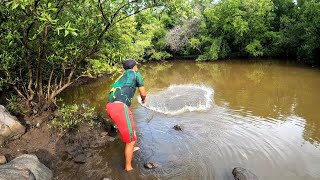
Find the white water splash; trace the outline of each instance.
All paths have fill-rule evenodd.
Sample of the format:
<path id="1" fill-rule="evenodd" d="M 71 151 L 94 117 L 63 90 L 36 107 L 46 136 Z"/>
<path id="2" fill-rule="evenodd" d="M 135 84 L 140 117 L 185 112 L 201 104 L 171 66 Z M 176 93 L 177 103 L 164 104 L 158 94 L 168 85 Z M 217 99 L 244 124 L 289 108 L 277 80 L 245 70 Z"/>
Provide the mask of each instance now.
<path id="1" fill-rule="evenodd" d="M 198 111 L 205 111 L 211 108 L 212 104 L 212 96 L 214 92 L 212 88 L 203 85 L 187 84 L 181 85 L 170 85 L 167 89 L 148 95 L 147 98 L 146 104 L 141 104 L 141 99 L 138 100 L 140 104 L 148 109 L 161 113 L 171 115 L 175 115 L 180 114 L 185 112 Z"/>

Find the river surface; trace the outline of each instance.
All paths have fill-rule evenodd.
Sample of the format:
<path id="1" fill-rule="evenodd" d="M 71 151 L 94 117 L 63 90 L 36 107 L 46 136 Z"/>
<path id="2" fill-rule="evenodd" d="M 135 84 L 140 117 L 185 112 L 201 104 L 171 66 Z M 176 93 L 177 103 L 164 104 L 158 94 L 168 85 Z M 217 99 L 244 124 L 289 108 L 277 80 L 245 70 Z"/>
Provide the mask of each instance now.
<path id="1" fill-rule="evenodd" d="M 163 63 L 149 63 L 143 64 L 139 67 L 145 81 L 145 86 L 148 92 L 147 104 L 142 106 L 136 96 L 131 107 L 134 116 L 140 150 L 136 152 L 133 162 L 136 171 L 129 175 L 123 171 L 123 144 L 119 138 L 109 147 L 104 148 L 99 151 L 100 160 L 94 165 L 87 165 L 87 173 L 91 174 L 92 179 L 105 176 L 114 179 L 200 179 L 233 180 L 232 171 L 233 167 L 242 167 L 248 169 L 264 180 L 311 180 L 320 179 L 320 69 L 308 67 L 279 61 L 261 60 L 250 61 L 244 60 L 237 60 L 213 62 L 198 62 L 181 60 Z M 98 113 L 107 118 L 105 111 L 105 105 L 111 85 L 120 74 L 101 78 L 97 82 L 70 88 L 60 96 L 68 104 L 75 103 L 95 107 Z M 148 160 L 156 163 L 158 168 L 150 170 L 144 169 L 143 164 Z M 183 131 L 177 131 L 172 128 L 177 124 L 182 127 Z M 110 169 L 109 173 L 102 167 L 107 164 Z"/>

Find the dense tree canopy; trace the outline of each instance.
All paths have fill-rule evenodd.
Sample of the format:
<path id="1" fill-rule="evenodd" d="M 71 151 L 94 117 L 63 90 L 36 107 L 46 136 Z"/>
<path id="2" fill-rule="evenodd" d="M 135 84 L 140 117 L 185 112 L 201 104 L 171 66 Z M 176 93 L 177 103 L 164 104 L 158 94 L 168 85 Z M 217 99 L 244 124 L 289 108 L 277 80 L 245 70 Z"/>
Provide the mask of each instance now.
<path id="1" fill-rule="evenodd" d="M 171 58 L 175 56 L 192 56 L 199 60 L 212 60 L 239 57 L 282 57 L 295 59 L 309 63 L 319 63 L 320 47 L 320 0 L 300 0 L 296 2 L 291 0 L 222 0 L 218 1 L 206 0 L 156 0 L 152 1 L 140 0 L 14 0 L 5 0 L 0 2 L 0 91 L 10 88 L 15 89 L 18 94 L 26 100 L 31 108 L 46 109 L 55 101 L 55 97 L 62 91 L 83 76 L 93 76 L 103 73 L 117 71 L 115 64 L 129 57 L 142 61 L 149 60 L 162 60 Z"/>

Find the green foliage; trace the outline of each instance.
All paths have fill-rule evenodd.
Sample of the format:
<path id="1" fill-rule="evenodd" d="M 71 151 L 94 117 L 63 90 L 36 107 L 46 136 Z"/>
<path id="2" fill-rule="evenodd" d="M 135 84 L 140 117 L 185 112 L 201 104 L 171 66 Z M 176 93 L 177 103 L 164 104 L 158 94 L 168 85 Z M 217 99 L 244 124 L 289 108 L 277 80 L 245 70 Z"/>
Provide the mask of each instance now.
<path id="1" fill-rule="evenodd" d="M 36 1 L 30 0 L 15 0 L 13 1 L 5 1 L 0 3 L 0 57 L 2 65 L 0 69 L 0 91 L 12 86 L 28 101 L 37 101 L 35 97 L 46 100 L 50 104 L 58 94 L 80 77 L 84 75 L 92 75 L 106 73 L 111 73 L 116 70 L 113 66 L 128 58 L 134 58 L 142 61 L 147 54 L 153 58 L 165 58 L 169 56 L 164 51 L 156 49 L 152 42 L 155 33 L 164 26 L 154 14 L 160 14 L 163 10 L 174 6 L 178 6 L 179 2 L 166 0 L 148 1 L 141 0 L 133 1 L 97 1 L 85 0 L 81 1 L 71 0 L 63 0 L 59 1 L 53 0 Z M 139 21 L 135 18 L 146 10 L 145 18 Z"/>
<path id="2" fill-rule="evenodd" d="M 190 47 L 193 49 L 197 49 L 200 45 L 201 43 L 199 39 L 195 38 L 191 38 L 189 42 Z"/>
<path id="3" fill-rule="evenodd" d="M 120 71 L 120 70 L 121 69 L 116 66 L 111 66 L 106 59 L 106 56 L 102 55 L 98 58 L 100 59 L 88 59 L 86 60 L 88 64 L 87 65 L 86 71 L 82 72 L 86 75 L 93 76 L 104 74 L 105 72 L 114 73 Z"/>
<path id="4" fill-rule="evenodd" d="M 299 19 L 299 23 L 297 28 L 299 33 L 300 31 L 301 33 L 301 43 L 298 48 L 298 56 L 299 58 L 309 62 L 314 62 L 319 59 L 320 52 L 320 36 L 319 32 L 320 26 L 320 2 L 316 0 L 308 0 L 310 1 L 305 1 L 300 10 L 301 10 L 301 15 Z"/>
<path id="5" fill-rule="evenodd" d="M 263 54 L 262 48 L 263 48 L 260 42 L 261 41 L 259 41 L 255 39 L 252 42 L 245 47 L 247 52 L 255 57 L 260 56 L 264 55 Z"/>
<path id="6" fill-rule="evenodd" d="M 238 52 L 242 56 L 248 55 L 257 56 L 262 56 L 264 49 L 266 45 L 260 42 L 264 42 L 264 38 L 266 33 L 272 32 L 271 21 L 272 23 L 274 18 L 274 14 L 272 11 L 274 6 L 271 0 L 260 0 L 256 1 L 252 0 L 246 0 L 242 1 L 234 0 L 223 0 L 214 5 L 207 9 L 204 13 L 205 17 L 208 19 L 207 26 L 210 30 L 208 36 L 215 38 L 221 38 L 225 42 L 220 44 L 226 47 L 226 52 L 230 50 L 233 52 Z M 212 48 L 206 49 L 211 51 L 210 55 L 212 52 Z"/>
<path id="7" fill-rule="evenodd" d="M 162 52 L 152 52 L 150 58 L 152 60 L 162 60 L 167 59 L 171 57 L 171 54 L 168 53 L 164 51 L 160 51 Z"/>
<path id="8" fill-rule="evenodd" d="M 211 46 L 205 49 L 205 53 L 204 54 L 199 56 L 197 60 L 217 60 L 219 58 L 219 54 L 221 45 L 221 38 L 216 38 L 218 39 L 213 39 L 212 42 Z"/>
<path id="9" fill-rule="evenodd" d="M 21 98 L 20 97 L 15 95 L 11 95 L 10 98 L 5 99 L 7 100 L 6 108 L 10 113 L 14 114 L 20 112 L 20 110 L 18 106 L 18 104 L 21 100 Z"/>
<path id="10" fill-rule="evenodd" d="M 134 39 L 135 43 L 132 45 L 132 49 L 134 53 L 140 56 L 140 58 L 136 58 L 141 60 L 145 59 L 154 60 L 162 60 L 170 57 L 170 54 L 164 51 L 163 51 L 166 47 L 165 41 L 164 38 L 166 31 L 164 26 L 165 26 L 162 22 L 160 18 L 160 21 L 152 11 L 146 11 L 142 13 L 137 18 L 139 24 L 143 24 L 137 27 L 137 35 Z M 140 22 L 141 18 L 142 17 L 146 19 L 146 21 L 142 22 Z"/>
<path id="11" fill-rule="evenodd" d="M 58 110 L 59 117 L 54 119 L 49 123 L 49 127 L 52 128 L 56 128 L 62 130 L 71 130 L 75 129 L 81 125 L 81 124 L 85 124 L 91 126 L 99 125 L 98 124 L 97 119 L 97 115 L 95 111 L 95 108 L 89 108 L 91 107 L 85 108 L 79 106 L 79 105 L 73 104 L 75 105 L 63 105 L 59 111 Z"/>

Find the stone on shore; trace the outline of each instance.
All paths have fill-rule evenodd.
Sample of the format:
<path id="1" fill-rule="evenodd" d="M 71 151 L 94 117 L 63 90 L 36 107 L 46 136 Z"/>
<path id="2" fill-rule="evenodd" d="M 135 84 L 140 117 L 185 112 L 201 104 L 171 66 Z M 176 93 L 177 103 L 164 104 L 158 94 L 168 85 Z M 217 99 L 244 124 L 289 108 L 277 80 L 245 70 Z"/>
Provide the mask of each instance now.
<path id="1" fill-rule="evenodd" d="M 108 136 L 108 132 L 103 132 L 99 135 L 102 137 L 107 137 Z"/>
<path id="2" fill-rule="evenodd" d="M 7 163 L 6 157 L 2 155 L 0 155 L 0 165 Z"/>
<path id="3" fill-rule="evenodd" d="M 25 127 L 22 125 L 21 124 L 16 117 L 11 115 L 6 109 L 4 106 L 0 105 L 0 145 L 3 145 L 4 143 L 18 138 L 25 133 Z"/>
<path id="4" fill-rule="evenodd" d="M 260 178 L 248 170 L 245 169 L 240 167 L 237 167 L 233 169 L 232 173 L 235 179 L 236 180 L 260 180 Z"/>
<path id="5" fill-rule="evenodd" d="M 38 160 L 37 156 L 30 154 L 24 154 L 14 159 L 8 163 L 0 166 L 0 180 L 26 180 L 24 179 L 33 180 L 51 180 L 53 179 L 53 175 L 51 170 L 44 165 Z"/>
<path id="6" fill-rule="evenodd" d="M 77 163 L 82 164 L 86 162 L 86 155 L 82 153 L 80 154 L 76 154 L 73 160 L 76 164 Z"/>
<path id="7" fill-rule="evenodd" d="M 36 180 L 35 176 L 34 175 L 31 171 L 27 169 L 23 169 L 11 168 L 12 169 L 1 170 L 0 168 L 0 180 Z"/>

